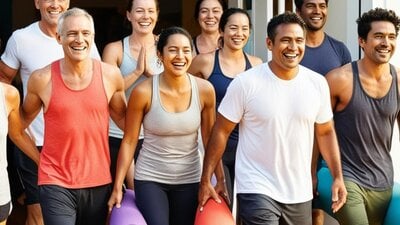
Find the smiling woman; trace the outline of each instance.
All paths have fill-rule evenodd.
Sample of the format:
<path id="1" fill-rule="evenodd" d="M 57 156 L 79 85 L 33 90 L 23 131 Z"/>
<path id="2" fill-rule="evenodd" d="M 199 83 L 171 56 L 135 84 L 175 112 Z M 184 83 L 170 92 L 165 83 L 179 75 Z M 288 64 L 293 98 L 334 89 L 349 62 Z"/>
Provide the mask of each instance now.
<path id="1" fill-rule="evenodd" d="M 170 27 L 161 32 L 157 46 L 157 54 L 164 67 L 164 72 L 145 80 L 133 89 L 128 105 L 125 124 L 125 131 L 118 158 L 118 164 L 114 189 L 109 202 L 109 208 L 120 204 L 122 195 L 121 187 L 127 170 L 131 164 L 138 140 L 141 125 L 143 122 L 144 134 L 144 141 L 136 164 L 134 184 L 135 184 L 136 202 L 148 225 L 160 225 L 193 224 L 197 206 L 197 199 L 201 168 L 201 158 L 199 152 L 198 133 L 201 127 L 203 143 L 207 143 L 215 116 L 215 95 L 211 84 L 204 80 L 188 74 L 187 72 L 192 60 L 192 42 L 189 33 L 184 29 L 177 27 Z M 222 179 L 223 173 L 220 169 L 216 175 Z"/>

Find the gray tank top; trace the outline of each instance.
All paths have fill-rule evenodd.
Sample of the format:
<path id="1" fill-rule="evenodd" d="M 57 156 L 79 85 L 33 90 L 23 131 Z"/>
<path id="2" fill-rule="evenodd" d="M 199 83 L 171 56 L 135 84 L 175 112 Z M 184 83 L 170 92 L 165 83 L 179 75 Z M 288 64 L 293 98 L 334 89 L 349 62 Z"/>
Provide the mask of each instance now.
<path id="1" fill-rule="evenodd" d="M 191 86 L 191 100 L 189 108 L 185 111 L 177 113 L 173 113 L 169 112 L 164 109 L 160 100 L 159 87 L 159 75 L 155 75 L 153 79 L 152 97 L 151 104 L 149 111 L 145 116 L 143 121 L 144 135 L 144 141 L 137 162 L 135 172 L 135 179 L 140 180 L 153 181 L 166 184 L 176 184 L 195 183 L 200 181 L 201 169 L 201 164 L 198 146 L 198 134 L 201 118 L 201 109 L 198 88 L 195 79 L 189 74 Z"/>
<path id="2" fill-rule="evenodd" d="M 127 36 L 122 40 L 123 48 L 123 54 L 121 64 L 119 68 L 123 77 L 127 76 L 135 70 L 137 66 L 137 60 L 131 55 L 130 50 L 129 40 L 129 36 Z M 111 119 L 110 120 L 109 136 L 122 139 L 123 133 Z M 161 73 L 163 70 L 163 66 L 157 63 L 157 57 L 149 59 L 150 69 L 157 74 Z M 141 82 L 148 78 L 144 75 L 141 75 L 125 92 L 126 100 L 129 101 L 129 98 L 134 87 L 135 87 Z M 142 139 L 143 135 L 141 131 L 139 138 Z"/>
<path id="3" fill-rule="evenodd" d="M 393 166 L 390 151 L 394 124 L 398 114 L 400 106 L 397 81 L 397 74 L 395 69 L 391 64 L 390 71 L 392 78 L 392 84 L 387 94 L 379 99 L 370 97 L 363 89 L 360 81 L 357 62 L 352 62 L 353 78 L 353 91 L 351 99 L 345 109 L 334 114 L 335 126 L 340 147 L 342 161 L 343 173 L 346 180 L 350 180 L 366 188 L 379 191 L 389 188 L 393 185 Z"/>

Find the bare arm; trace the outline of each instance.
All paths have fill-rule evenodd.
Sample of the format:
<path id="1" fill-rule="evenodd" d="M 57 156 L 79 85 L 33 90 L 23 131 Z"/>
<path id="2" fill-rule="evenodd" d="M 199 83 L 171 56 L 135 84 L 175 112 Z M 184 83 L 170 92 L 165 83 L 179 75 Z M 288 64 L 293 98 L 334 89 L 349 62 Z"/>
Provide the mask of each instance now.
<path id="1" fill-rule="evenodd" d="M 106 91 L 107 97 L 109 100 L 109 110 L 111 118 L 121 130 L 124 130 L 125 117 L 126 109 L 126 101 L 123 81 L 122 77 L 118 68 L 114 66 L 110 66 L 109 64 L 103 63 L 102 67 L 103 71 L 103 77 L 104 86 Z"/>
<path id="2" fill-rule="evenodd" d="M 103 55 L 103 61 L 110 64 L 115 66 L 120 67 L 120 66 L 122 62 L 123 48 L 123 44 L 120 40 L 115 42 L 110 43 L 104 48 Z M 142 47 L 139 53 L 136 69 L 131 73 L 123 77 L 124 81 L 124 89 L 127 90 L 140 76 L 140 75 L 144 73 L 146 64 L 145 61 L 146 53 L 145 48 Z"/>
<path id="3" fill-rule="evenodd" d="M 332 194 L 332 209 L 334 213 L 338 211 L 346 202 L 347 192 L 344 183 L 341 164 L 339 148 L 336 135 L 334 128 L 333 121 L 329 121 L 329 122 L 315 125 L 315 132 L 320 152 L 327 163 L 333 177 Z"/>
<path id="4" fill-rule="evenodd" d="M 18 91 L 14 87 L 10 86 L 3 85 L 3 87 L 6 87 L 5 90 L 8 112 L 8 134 L 11 139 L 18 147 L 20 149 L 37 164 L 39 163 L 39 152 L 34 143 L 29 136 L 25 133 L 24 129 L 20 115 L 20 99 Z"/>
<path id="5" fill-rule="evenodd" d="M 201 54 L 195 56 L 193 60 L 188 71 L 189 73 L 193 75 L 204 79 L 208 79 L 212 71 L 214 64 L 214 53 L 209 53 L 205 54 Z"/>
<path id="6" fill-rule="evenodd" d="M 148 108 L 151 96 L 151 87 L 149 82 L 145 81 L 132 91 L 130 99 L 129 99 L 126 117 L 126 127 L 121 145 L 119 151 L 117 163 L 116 176 L 113 191 L 108 203 L 110 212 L 113 206 L 119 207 L 122 199 L 122 185 L 124 181 L 128 169 L 132 162 L 139 136 L 140 129 L 141 125 L 144 115 Z"/>
<path id="7" fill-rule="evenodd" d="M 12 68 L 8 66 L 2 61 L 0 59 L 0 82 L 5 82 L 3 83 L 11 84 L 12 81 L 16 75 L 18 71 L 18 70 Z"/>
<path id="8" fill-rule="evenodd" d="M 230 121 L 218 113 L 216 121 L 213 127 L 211 135 L 205 152 L 205 156 L 202 175 L 201 180 L 199 194 L 199 205 L 201 209 L 210 197 L 214 198 L 217 202 L 221 202 L 220 201 L 216 192 L 211 184 L 211 177 L 214 171 L 219 164 L 220 166 L 221 158 L 225 150 L 226 144 L 230 134 L 237 124 Z"/>
<path id="9" fill-rule="evenodd" d="M 51 90 L 51 79 L 50 68 L 49 66 L 42 69 L 33 72 L 28 81 L 27 93 L 24 100 L 22 109 L 22 113 L 26 128 L 30 124 L 40 111 L 43 106 L 45 112 L 50 98 Z"/>

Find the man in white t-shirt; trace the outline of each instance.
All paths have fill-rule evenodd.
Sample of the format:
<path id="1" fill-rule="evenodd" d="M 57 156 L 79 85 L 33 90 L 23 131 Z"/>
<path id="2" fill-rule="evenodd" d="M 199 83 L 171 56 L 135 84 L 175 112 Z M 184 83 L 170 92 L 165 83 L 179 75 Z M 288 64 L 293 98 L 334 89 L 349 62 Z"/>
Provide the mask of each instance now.
<path id="1" fill-rule="evenodd" d="M 233 80 L 218 110 L 217 122 L 214 126 L 212 135 L 207 147 L 200 189 L 199 200 L 200 208 L 204 205 L 208 198 L 213 197 L 216 201 L 220 201 L 210 181 L 212 173 L 223 152 L 228 136 L 238 122 L 239 124 L 239 139 L 236 162 L 236 173 L 238 210 L 240 218 L 245 225 L 260 224 L 266 224 L 311 225 L 311 201 L 313 197 L 312 189 L 311 164 L 314 130 L 323 156 L 326 160 L 334 178 L 332 189 L 332 208 L 335 213 L 345 203 L 347 194 L 343 181 L 340 159 L 340 155 L 333 124 L 329 90 L 326 80 L 323 76 L 304 67 L 299 64 L 304 54 L 305 44 L 305 24 L 295 13 L 287 12 L 274 17 L 268 24 L 268 32 L 267 43 L 268 49 L 272 51 L 272 60 L 246 71 Z"/>
<path id="2" fill-rule="evenodd" d="M 0 82 L 11 83 L 19 70 L 22 82 L 24 97 L 27 92 L 26 88 L 28 79 L 34 70 L 39 69 L 64 56 L 62 48 L 56 40 L 56 30 L 59 16 L 69 8 L 70 0 L 59 0 L 55 1 L 43 0 L 34 0 L 35 7 L 40 11 L 41 19 L 31 24 L 26 27 L 15 31 L 10 38 L 7 43 L 5 51 L 1 57 L 0 64 Z M 37 178 L 37 165 L 25 155 L 18 150 L 18 169 L 22 179 L 26 196 L 25 203 L 27 206 L 27 216 L 26 225 L 39 225 L 43 224 L 38 197 Z M 39 149 L 43 146 L 43 115 L 42 111 L 29 127 L 29 132 Z M 96 47 L 92 48 L 92 57 L 100 59 L 100 57 Z"/>

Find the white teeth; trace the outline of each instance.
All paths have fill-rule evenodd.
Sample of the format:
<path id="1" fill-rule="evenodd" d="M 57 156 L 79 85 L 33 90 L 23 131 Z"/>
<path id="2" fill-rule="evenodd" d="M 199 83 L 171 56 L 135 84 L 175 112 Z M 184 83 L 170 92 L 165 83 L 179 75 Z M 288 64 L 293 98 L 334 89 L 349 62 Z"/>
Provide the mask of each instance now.
<path id="1" fill-rule="evenodd" d="M 205 24 L 210 25 L 215 25 L 217 23 L 215 22 L 205 22 Z"/>
<path id="2" fill-rule="evenodd" d="M 184 66 L 186 64 L 182 62 L 183 63 L 173 63 L 174 66 Z"/>
<path id="3" fill-rule="evenodd" d="M 286 57 L 290 58 L 294 58 L 298 55 L 296 54 L 291 54 L 287 53 L 283 55 Z"/>
<path id="4" fill-rule="evenodd" d="M 310 19 L 314 20 L 321 20 L 323 18 L 319 17 L 314 17 Z"/>
<path id="5" fill-rule="evenodd" d="M 389 50 L 385 49 L 380 49 L 382 50 L 378 50 L 378 52 L 383 53 L 389 53 Z"/>
<path id="6" fill-rule="evenodd" d="M 144 26 L 150 26 L 151 23 L 149 22 L 141 22 L 143 23 L 139 23 L 139 25 Z"/>
<path id="7" fill-rule="evenodd" d="M 60 14 L 60 11 L 49 11 L 49 14 L 56 15 Z"/>
<path id="8" fill-rule="evenodd" d="M 71 47 L 72 49 L 78 51 L 82 51 L 86 49 L 87 48 L 83 46 L 81 47 Z"/>

